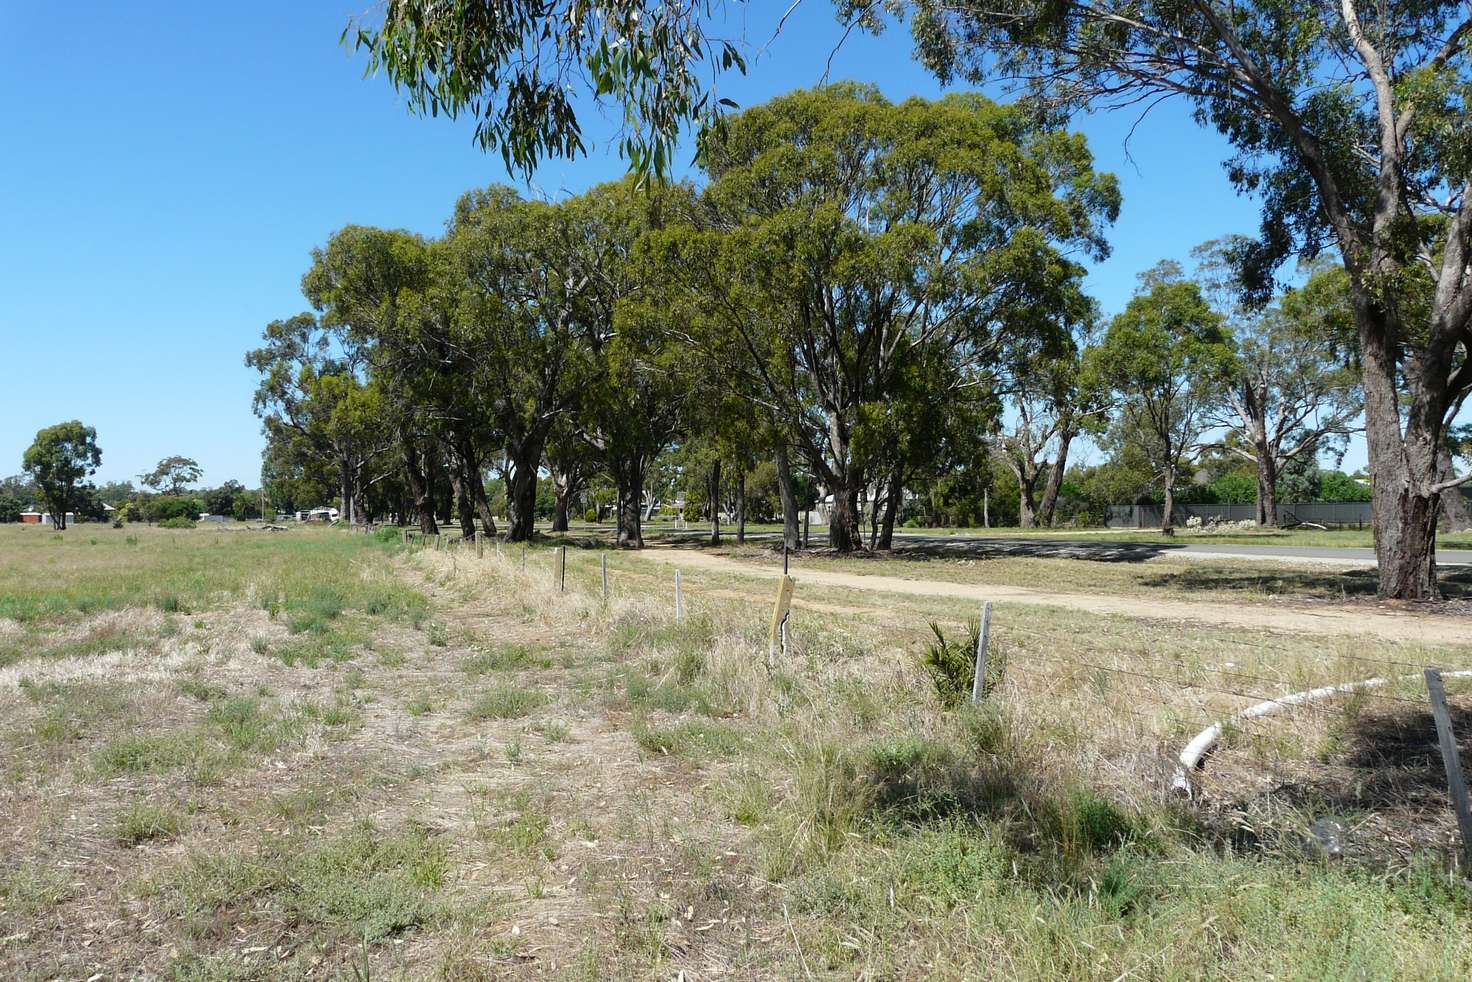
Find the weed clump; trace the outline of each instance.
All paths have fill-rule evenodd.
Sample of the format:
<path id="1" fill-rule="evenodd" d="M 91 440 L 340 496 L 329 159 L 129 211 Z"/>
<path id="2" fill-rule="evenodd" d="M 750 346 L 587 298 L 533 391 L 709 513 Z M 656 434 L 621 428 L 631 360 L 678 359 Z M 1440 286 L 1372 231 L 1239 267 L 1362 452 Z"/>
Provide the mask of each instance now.
<path id="1" fill-rule="evenodd" d="M 115 820 L 115 838 L 121 846 L 132 847 L 151 841 L 174 839 L 179 833 L 183 824 L 176 811 L 148 802 L 136 802 L 120 813 Z"/>
<path id="2" fill-rule="evenodd" d="M 546 697 L 538 691 L 508 686 L 490 688 L 481 693 L 470 706 L 469 714 L 472 719 L 479 720 L 523 718 L 545 703 Z"/>

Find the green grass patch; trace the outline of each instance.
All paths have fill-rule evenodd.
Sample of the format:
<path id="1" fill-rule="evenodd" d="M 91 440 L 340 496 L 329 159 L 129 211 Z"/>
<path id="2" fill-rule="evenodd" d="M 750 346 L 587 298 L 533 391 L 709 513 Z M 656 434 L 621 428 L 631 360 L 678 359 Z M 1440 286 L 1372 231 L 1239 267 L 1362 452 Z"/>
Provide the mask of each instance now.
<path id="1" fill-rule="evenodd" d="M 463 669 L 468 674 L 477 676 L 498 672 L 536 668 L 545 669 L 553 667 L 553 659 L 545 653 L 525 644 L 511 643 L 480 650 L 463 662 Z"/>
<path id="2" fill-rule="evenodd" d="M 651 725 L 645 722 L 634 728 L 635 740 L 641 748 L 650 753 L 677 757 L 694 762 L 733 756 L 749 748 L 752 742 L 739 727 L 718 720 L 683 720 L 669 725 Z"/>
<path id="3" fill-rule="evenodd" d="M 480 693 L 472 703 L 468 711 L 470 718 L 478 720 L 501 719 L 516 719 L 525 717 L 547 702 L 546 696 L 539 691 L 512 686 L 496 686 Z"/>
<path id="4" fill-rule="evenodd" d="M 169 840 L 175 838 L 183 828 L 183 821 L 176 810 L 149 802 L 136 802 L 119 813 L 114 820 L 114 837 L 120 845 L 131 847 L 158 840 Z"/>

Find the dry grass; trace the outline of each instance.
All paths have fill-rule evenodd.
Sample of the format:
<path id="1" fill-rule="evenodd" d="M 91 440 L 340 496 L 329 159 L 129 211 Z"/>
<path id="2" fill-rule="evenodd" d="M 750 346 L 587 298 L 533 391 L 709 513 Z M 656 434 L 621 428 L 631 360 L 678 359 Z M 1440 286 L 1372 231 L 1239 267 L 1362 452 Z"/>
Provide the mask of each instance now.
<path id="1" fill-rule="evenodd" d="M 1255 733 L 1235 732 L 1195 805 L 1166 796 L 1167 762 L 1194 726 L 1241 706 L 1251 694 L 1361 676 L 1392 662 L 1465 661 L 1464 652 L 1148 622 L 1032 607 L 999 605 L 992 632 L 1008 673 L 988 706 L 945 709 L 917 657 L 931 619 L 955 629 L 976 612 L 948 600 L 799 589 L 789 653 L 766 668 L 767 582 L 686 571 L 687 618 L 674 619 L 670 570 L 630 554 L 609 555 L 613 595 L 603 600 L 597 552 L 571 551 L 566 594 L 553 587 L 551 550 L 476 560 L 470 551 L 408 554 L 328 532 L 227 555 L 219 589 L 178 589 L 190 612 L 168 612 L 138 593 L 88 613 L 72 605 L 0 624 L 0 643 L 31 643 L 1 674 L 0 904 L 10 924 L 0 948 L 0 974 L 10 977 L 352 978 L 937 977 L 1112 978 L 1119 976 L 1463 977 L 1472 965 L 1472 908 L 1419 841 L 1371 851 L 1380 804 L 1310 794 L 1289 803 L 1253 784 L 1250 758 L 1325 757 L 1352 767 L 1371 724 L 1400 703 L 1366 701 L 1330 716 L 1301 715 Z M 1345 863 L 1314 861 L 1292 838 L 1330 802 L 1349 826 Z M 97 589 L 81 563 L 57 587 L 71 598 Z M 269 579 L 287 564 L 316 565 L 313 582 Z M 217 549 L 202 531 L 182 534 L 180 548 Z M 157 581 L 180 574 L 161 548 Z M 1421 820 L 1445 819 L 1423 800 Z"/>

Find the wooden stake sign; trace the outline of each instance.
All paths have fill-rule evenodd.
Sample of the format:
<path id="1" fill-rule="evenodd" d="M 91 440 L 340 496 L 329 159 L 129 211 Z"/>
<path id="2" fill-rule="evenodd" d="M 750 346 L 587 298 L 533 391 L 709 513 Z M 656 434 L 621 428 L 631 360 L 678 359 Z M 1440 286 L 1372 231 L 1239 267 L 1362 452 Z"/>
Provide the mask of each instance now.
<path id="1" fill-rule="evenodd" d="M 769 634 L 769 665 L 774 657 L 784 629 L 784 623 L 790 611 L 792 597 L 795 587 L 795 581 L 792 577 L 784 575 L 779 582 Z"/>

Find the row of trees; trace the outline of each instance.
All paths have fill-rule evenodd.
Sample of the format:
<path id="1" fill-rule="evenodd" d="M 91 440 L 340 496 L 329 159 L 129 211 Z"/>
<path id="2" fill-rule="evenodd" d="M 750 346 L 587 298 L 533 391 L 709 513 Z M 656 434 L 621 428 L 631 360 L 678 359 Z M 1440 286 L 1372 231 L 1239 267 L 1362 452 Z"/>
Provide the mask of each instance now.
<path id="1" fill-rule="evenodd" d="M 816 483 L 831 495 L 830 542 L 840 552 L 861 547 L 860 500 L 871 502 L 874 544 L 887 547 L 906 488 L 984 468 L 1007 381 L 1040 359 L 1065 357 L 1094 316 L 1076 256 L 1100 257 L 1120 199 L 1112 176 L 1095 173 L 1083 139 L 1035 116 L 970 95 L 892 104 L 865 86 L 841 85 L 790 94 L 733 118 L 701 147 L 705 186 L 611 183 L 559 203 L 529 201 L 500 186 L 464 195 L 439 239 L 359 226 L 344 228 L 316 253 L 302 285 L 316 311 L 273 323 L 247 361 L 263 376 L 255 401 L 268 435 L 267 470 L 332 472 L 347 516 L 364 516 L 378 486 L 434 531 L 436 487 L 450 486 L 461 528 L 497 530 L 484 475 L 497 474 L 504 484 L 509 538 L 531 536 L 539 473 L 546 472 L 564 520 L 568 505 L 601 476 L 612 483 L 620 544 L 640 546 L 649 470 L 673 449 L 683 476 L 701 475 L 707 501 L 720 502 L 733 474 L 739 514 L 745 479 L 761 461 L 772 462 L 789 537 L 796 540 L 800 485 Z"/>
<path id="2" fill-rule="evenodd" d="M 1348 316 L 1342 269 L 1320 263 L 1300 288 L 1287 291 L 1266 308 L 1247 307 L 1232 259 L 1243 239 L 1211 241 L 1196 250 L 1196 277 L 1188 278 L 1180 264 L 1168 260 L 1143 273 L 1136 294 L 1098 337 L 1086 340 L 1060 358 L 1046 360 L 1020 375 L 1009 391 L 1013 422 L 995 442 L 1021 489 L 1020 522 L 1024 527 L 1052 524 L 1072 442 L 1085 434 L 1110 451 L 1115 459 L 1150 474 L 1163 499 L 1164 525 L 1171 526 L 1176 492 L 1204 453 L 1235 457 L 1254 470 L 1258 523 L 1276 526 L 1280 475 L 1297 463 L 1316 462 L 1321 455 L 1340 455 L 1361 414 L 1354 341 L 1340 326 Z"/>
<path id="3" fill-rule="evenodd" d="M 1342 259 L 1363 399 L 1382 595 L 1404 598 L 1437 598 L 1435 540 L 1445 492 L 1471 478 L 1446 473 L 1447 434 L 1472 388 L 1472 170 L 1468 167 L 1467 94 L 1472 85 L 1472 15 L 1461 2 L 1293 4 L 1263 1 L 1067 0 L 995 4 L 934 0 L 900 0 L 882 5 L 835 0 L 840 14 L 858 29 L 882 31 L 892 17 L 907 18 L 918 58 L 943 81 L 1001 82 L 1038 114 L 1136 106 L 1167 98 L 1187 99 L 1201 124 L 1215 128 L 1235 149 L 1227 171 L 1236 187 L 1263 200 L 1262 234 L 1237 257 L 1240 274 L 1262 303 L 1271 295 L 1273 274 L 1292 253 L 1313 257 L 1331 246 Z M 720 71 L 745 68 L 735 48 L 706 31 L 721 20 L 720 0 L 559 0 L 551 5 L 520 0 L 485 0 L 447 5 L 428 0 L 394 0 L 376 23 L 358 23 L 355 40 L 419 110 L 477 116 L 477 138 L 527 172 L 546 154 L 575 154 L 584 149 L 571 79 L 584 80 L 592 97 L 614 99 L 632 125 L 620 145 L 637 172 L 662 173 L 683 126 L 692 120 L 719 134 L 722 101 L 713 92 Z"/>

